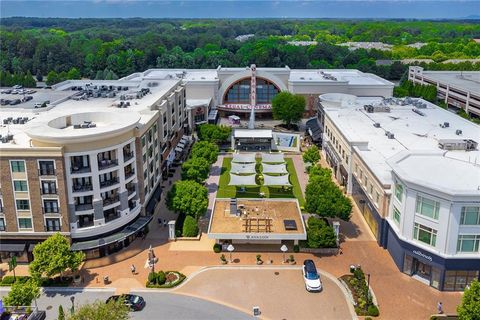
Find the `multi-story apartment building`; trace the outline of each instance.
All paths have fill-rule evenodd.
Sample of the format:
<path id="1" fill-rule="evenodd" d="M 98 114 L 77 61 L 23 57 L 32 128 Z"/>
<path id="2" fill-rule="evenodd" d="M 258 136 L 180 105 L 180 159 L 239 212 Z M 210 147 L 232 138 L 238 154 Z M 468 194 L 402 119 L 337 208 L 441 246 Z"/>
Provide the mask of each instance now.
<path id="1" fill-rule="evenodd" d="M 151 219 L 150 215 L 160 197 L 160 182 L 168 173 L 168 168 L 176 155 L 175 149 L 188 123 L 185 100 L 185 87 L 180 79 L 159 79 L 155 81 L 138 79 L 134 81 L 68 81 L 55 85 L 53 89 L 42 89 L 32 95 L 34 99 L 12 108 L 5 108 L 0 111 L 2 143 L 0 144 L 1 164 L 0 186 L 1 190 L 0 235 L 2 242 L 0 250 L 3 259 L 14 254 L 22 258 L 18 261 L 29 261 L 35 243 L 44 239 L 54 232 L 61 232 L 71 238 L 73 250 L 84 250 L 89 258 L 106 255 L 129 245 Z M 51 102 L 41 107 L 46 99 Z"/>
<path id="2" fill-rule="evenodd" d="M 370 99 L 341 94 L 327 94 L 320 96 L 319 118 L 323 132 L 323 149 L 326 158 L 333 168 L 335 176 L 354 199 L 379 244 L 390 253 L 399 270 L 439 290 L 463 290 L 468 283 L 480 276 L 480 152 L 477 144 L 480 139 L 480 127 L 473 123 L 421 99 Z"/>
<path id="3" fill-rule="evenodd" d="M 422 67 L 416 66 L 409 66 L 408 80 L 416 84 L 427 85 L 434 85 L 437 89 L 437 96 L 450 106 L 463 109 L 468 114 L 480 117 L 480 71 L 425 71 Z"/>

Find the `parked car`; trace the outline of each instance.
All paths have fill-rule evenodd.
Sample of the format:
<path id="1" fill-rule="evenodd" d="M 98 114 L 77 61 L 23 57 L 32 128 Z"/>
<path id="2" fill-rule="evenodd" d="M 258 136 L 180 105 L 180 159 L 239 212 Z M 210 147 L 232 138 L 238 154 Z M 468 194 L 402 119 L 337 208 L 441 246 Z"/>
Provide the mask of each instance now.
<path id="1" fill-rule="evenodd" d="M 314 291 L 318 291 L 318 292 L 322 290 L 322 284 L 320 276 L 317 271 L 316 267 L 313 261 L 309 259 L 304 261 L 303 267 L 302 269 L 306 290 L 310 292 Z"/>
<path id="2" fill-rule="evenodd" d="M 139 311 L 143 309 L 145 305 L 145 301 L 141 296 L 130 294 L 124 294 L 122 295 L 114 295 L 110 297 L 106 300 L 106 302 L 123 300 L 124 304 L 129 307 L 131 311 Z"/>

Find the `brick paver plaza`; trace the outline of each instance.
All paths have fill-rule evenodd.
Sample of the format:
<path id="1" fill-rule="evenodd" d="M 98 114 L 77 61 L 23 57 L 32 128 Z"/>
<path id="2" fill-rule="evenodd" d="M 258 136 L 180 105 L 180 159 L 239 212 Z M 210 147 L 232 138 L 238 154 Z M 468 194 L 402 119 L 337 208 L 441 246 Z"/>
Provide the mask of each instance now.
<path id="1" fill-rule="evenodd" d="M 318 268 L 336 277 L 346 274 L 351 264 L 359 264 L 365 272 L 371 274 L 371 285 L 379 305 L 381 319 L 428 319 L 430 315 L 435 313 L 437 302 L 442 300 L 445 313 L 454 313 L 461 299 L 461 292 L 440 292 L 400 272 L 395 265 L 387 251 L 379 247 L 359 211 L 354 206 L 351 222 L 341 222 L 341 230 L 344 241 L 341 245 L 341 254 L 334 256 L 319 256 L 311 254 L 294 254 L 296 260 L 300 263 L 305 259 L 313 259 Z M 279 319 L 309 319 L 312 305 L 317 306 L 315 319 L 333 319 L 327 315 L 336 314 L 340 320 L 346 315 L 344 306 L 345 302 L 334 284 L 328 285 L 325 292 L 318 294 L 306 295 L 299 270 L 279 272 L 282 276 L 277 279 L 271 270 L 245 270 L 219 269 L 200 273 L 172 292 L 198 296 L 204 299 L 208 299 L 250 312 L 253 303 L 257 301 L 264 311 L 264 316 Z M 83 287 L 103 287 L 103 276 L 108 275 L 111 281 L 107 286 L 116 288 L 116 292 L 127 292 L 133 289 L 144 288 L 149 269 L 145 267 L 148 248 L 151 244 L 158 259 L 155 270 L 178 270 L 189 276 L 206 266 L 220 266 L 219 254 L 215 254 L 212 249 L 213 242 L 204 234 L 199 242 L 183 241 L 168 243 L 168 230 L 157 223 L 157 218 L 168 219 L 175 218 L 175 214 L 168 211 L 165 206 L 165 194 L 169 187 L 165 187 L 161 202 L 157 206 L 155 216 L 150 226 L 150 231 L 145 240 L 138 239 L 128 248 L 116 254 L 98 259 L 87 261 L 82 270 L 84 280 Z M 210 200 L 209 215 L 215 196 L 223 159 L 221 155 L 212 168 L 212 175 L 207 182 Z M 256 252 L 233 252 L 234 266 L 255 266 Z M 257 266 L 260 269 L 275 266 L 282 267 L 282 252 L 261 252 L 263 261 L 271 259 L 272 265 Z M 304 172 L 301 155 L 293 155 L 300 185 L 304 188 L 308 178 Z M 331 301 L 322 301 L 322 295 L 328 291 Z M 132 276 L 130 268 L 133 263 L 136 267 L 138 273 Z M 323 314 L 327 307 L 333 313 Z M 178 171 L 173 179 L 178 179 Z M 265 279 L 258 282 L 253 279 Z"/>

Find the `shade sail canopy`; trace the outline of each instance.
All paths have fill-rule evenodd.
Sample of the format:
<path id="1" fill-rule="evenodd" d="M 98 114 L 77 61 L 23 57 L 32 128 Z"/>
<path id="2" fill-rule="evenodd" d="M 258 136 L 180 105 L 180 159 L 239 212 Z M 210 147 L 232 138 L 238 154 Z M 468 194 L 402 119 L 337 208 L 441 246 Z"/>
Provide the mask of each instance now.
<path id="1" fill-rule="evenodd" d="M 268 186 L 291 186 L 290 182 L 289 181 L 289 175 L 287 174 L 288 175 L 276 176 L 264 175 L 264 181 L 263 185 Z"/>
<path id="2" fill-rule="evenodd" d="M 239 163 L 254 163 L 255 161 L 255 154 L 251 153 L 236 153 L 233 155 L 233 159 L 232 162 Z"/>
<path id="3" fill-rule="evenodd" d="M 256 164 L 254 163 L 244 163 L 246 164 L 238 163 L 233 163 L 232 162 L 230 171 L 231 173 L 240 174 L 252 174 L 256 173 L 256 169 L 255 168 Z"/>
<path id="4" fill-rule="evenodd" d="M 287 169 L 285 164 L 271 164 L 263 163 L 262 166 L 262 172 L 264 173 L 283 174 L 288 173 Z"/>
<path id="5" fill-rule="evenodd" d="M 230 173 L 230 180 L 229 185 L 238 186 L 257 186 L 257 184 L 255 180 L 255 174 L 249 175 L 237 175 Z"/>
<path id="6" fill-rule="evenodd" d="M 283 153 L 262 153 L 262 162 L 267 163 L 283 163 L 285 162 Z"/>

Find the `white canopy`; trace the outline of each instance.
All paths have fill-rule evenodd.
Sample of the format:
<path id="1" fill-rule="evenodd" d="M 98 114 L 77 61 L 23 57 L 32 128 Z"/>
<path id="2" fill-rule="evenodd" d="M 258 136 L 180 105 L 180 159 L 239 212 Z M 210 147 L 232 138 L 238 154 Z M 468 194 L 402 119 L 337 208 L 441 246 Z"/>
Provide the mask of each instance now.
<path id="1" fill-rule="evenodd" d="M 288 175 L 276 176 L 264 175 L 264 181 L 263 185 L 268 186 L 291 186 L 290 182 L 289 181 L 289 175 L 287 174 Z"/>
<path id="2" fill-rule="evenodd" d="M 254 163 L 244 163 L 246 164 L 238 163 L 233 163 L 232 162 L 230 171 L 231 173 L 240 174 L 251 174 L 256 173 L 256 169 L 255 168 L 256 164 Z"/>
<path id="3" fill-rule="evenodd" d="M 228 117 L 229 119 L 236 120 L 240 120 L 240 117 L 235 115 L 232 115 Z"/>
<path id="4" fill-rule="evenodd" d="M 243 176 L 230 173 L 230 180 L 229 185 L 238 186 L 256 186 L 257 184 L 255 180 L 255 174 L 249 175 L 243 175 Z"/>
<path id="5" fill-rule="evenodd" d="M 262 168 L 263 166 L 262 172 L 265 173 L 270 173 L 281 174 L 288 173 L 287 169 L 285 164 L 272 164 L 262 163 Z"/>
<path id="6" fill-rule="evenodd" d="M 262 162 L 267 163 L 283 163 L 285 162 L 283 153 L 262 153 Z"/>
<path id="7" fill-rule="evenodd" d="M 255 154 L 251 153 L 236 153 L 233 155 L 233 159 L 232 162 L 239 163 L 255 163 Z"/>

